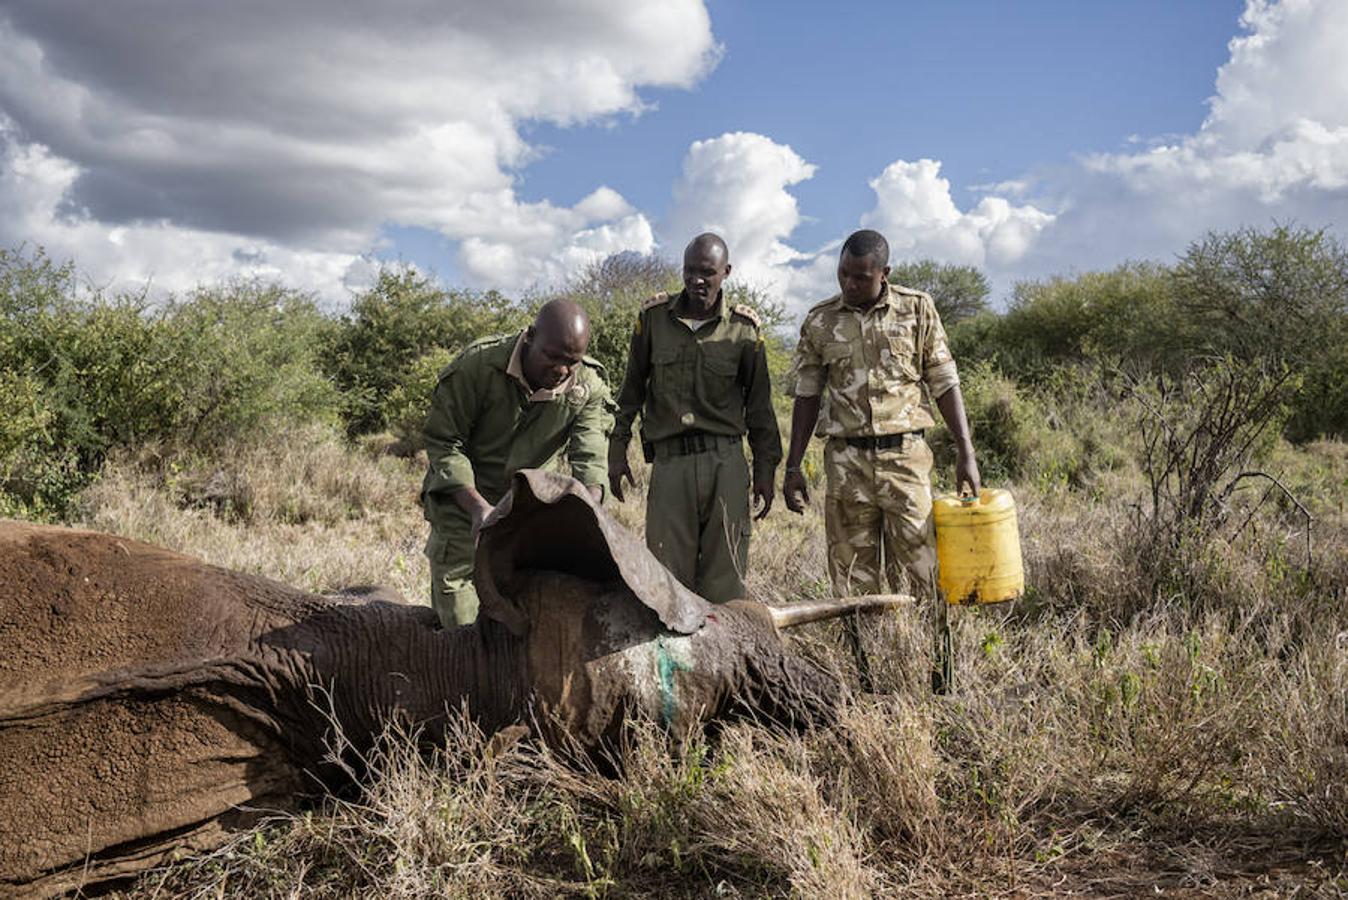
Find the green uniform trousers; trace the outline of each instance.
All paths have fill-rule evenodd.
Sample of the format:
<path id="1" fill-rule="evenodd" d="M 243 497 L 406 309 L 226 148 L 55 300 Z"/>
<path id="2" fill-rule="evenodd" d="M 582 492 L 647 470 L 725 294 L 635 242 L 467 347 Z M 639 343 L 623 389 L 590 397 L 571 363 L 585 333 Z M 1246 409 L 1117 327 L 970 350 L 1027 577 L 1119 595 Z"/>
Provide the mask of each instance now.
<path id="1" fill-rule="evenodd" d="M 707 600 L 717 603 L 744 597 L 750 527 L 750 477 L 741 437 L 693 435 L 703 452 L 680 453 L 687 446 L 681 437 L 655 443 L 655 455 L 647 498 L 646 545 L 680 582 Z"/>
<path id="2" fill-rule="evenodd" d="M 466 513 L 456 509 L 453 516 L 443 525 L 432 525 L 425 551 L 430 564 L 432 606 L 444 627 L 449 628 L 473 623 L 477 618 L 479 602 L 472 580 L 475 549 L 471 529 L 471 521 Z"/>

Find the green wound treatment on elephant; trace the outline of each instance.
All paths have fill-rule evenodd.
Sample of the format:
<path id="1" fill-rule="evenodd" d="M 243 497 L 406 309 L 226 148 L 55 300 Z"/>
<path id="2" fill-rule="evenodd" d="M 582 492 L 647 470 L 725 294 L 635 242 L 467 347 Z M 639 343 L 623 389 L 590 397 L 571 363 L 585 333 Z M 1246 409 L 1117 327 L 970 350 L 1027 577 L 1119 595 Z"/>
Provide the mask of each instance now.
<path id="1" fill-rule="evenodd" d="M 675 657 L 673 650 L 665 638 L 661 637 L 656 640 L 656 654 L 662 702 L 661 709 L 661 722 L 667 728 L 673 725 L 677 708 L 675 696 L 675 672 L 680 671 L 689 671 L 693 667 L 687 662 Z"/>
<path id="2" fill-rule="evenodd" d="M 656 720 L 678 733 L 707 720 L 742 714 L 797 727 L 834 719 L 843 691 L 837 679 L 787 651 L 777 628 L 830 614 L 811 605 L 806 617 L 746 600 L 713 607 L 678 583 L 576 480 L 532 470 L 519 473 L 482 530 L 476 573 L 483 614 L 474 625 L 445 630 L 432 610 L 388 597 L 319 596 L 110 534 L 0 521 L 0 662 L 0 759 L 0 894 L 52 895 L 133 875 L 179 854 L 218 846 L 269 810 L 293 809 L 349 782 L 391 721 L 405 724 L 429 746 L 443 744 L 450 712 L 463 709 L 486 732 L 528 724 L 537 740 L 566 743 L 602 757 L 634 716 Z"/>

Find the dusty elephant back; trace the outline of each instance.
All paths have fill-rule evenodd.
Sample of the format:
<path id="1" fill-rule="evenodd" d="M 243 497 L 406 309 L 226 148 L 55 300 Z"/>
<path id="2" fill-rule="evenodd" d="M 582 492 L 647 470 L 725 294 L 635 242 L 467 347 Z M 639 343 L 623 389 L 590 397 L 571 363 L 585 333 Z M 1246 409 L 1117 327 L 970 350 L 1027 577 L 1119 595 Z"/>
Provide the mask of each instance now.
<path id="1" fill-rule="evenodd" d="M 261 636 L 288 632 L 296 621 L 333 603 L 260 578 L 221 570 L 185 556 L 134 541 L 89 532 L 5 521 L 0 524 L 0 757 L 8 762 L 0 773 L 0 897 L 13 893 L 47 895 L 135 872 L 164 859 L 173 849 L 210 847 L 223 840 L 228 827 L 251 816 L 234 808 L 286 808 L 304 784 L 269 716 L 276 711 L 271 693 L 283 687 L 266 661 L 279 655 L 258 641 Z"/>
<path id="2" fill-rule="evenodd" d="M 88 674 L 227 655 L 239 651 L 259 634 L 294 621 L 316 598 L 268 580 L 212 567 L 189 557 L 132 540 L 97 533 L 0 520 L 0 647 L 0 694 L 27 685 L 68 681 Z"/>

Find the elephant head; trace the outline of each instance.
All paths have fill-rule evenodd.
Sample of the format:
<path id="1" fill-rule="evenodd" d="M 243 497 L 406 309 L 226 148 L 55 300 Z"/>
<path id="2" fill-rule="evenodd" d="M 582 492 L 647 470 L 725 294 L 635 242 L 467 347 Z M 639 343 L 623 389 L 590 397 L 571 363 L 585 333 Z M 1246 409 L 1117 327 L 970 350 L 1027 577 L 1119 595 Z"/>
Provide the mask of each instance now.
<path id="1" fill-rule="evenodd" d="M 714 606 L 684 587 L 658 562 L 641 540 L 616 522 L 577 481 L 555 474 L 532 470 L 516 473 L 510 492 L 487 519 L 481 533 L 475 570 L 484 628 L 502 627 L 524 643 L 523 662 L 539 721 L 588 747 L 601 746 L 629 716 L 657 720 L 679 735 L 695 723 L 729 714 L 746 714 L 788 725 L 827 722 L 835 716 L 842 690 L 838 680 L 790 652 L 779 631 L 790 626 L 855 611 L 887 608 L 912 601 L 902 596 L 870 597 L 773 607 L 747 599 Z"/>

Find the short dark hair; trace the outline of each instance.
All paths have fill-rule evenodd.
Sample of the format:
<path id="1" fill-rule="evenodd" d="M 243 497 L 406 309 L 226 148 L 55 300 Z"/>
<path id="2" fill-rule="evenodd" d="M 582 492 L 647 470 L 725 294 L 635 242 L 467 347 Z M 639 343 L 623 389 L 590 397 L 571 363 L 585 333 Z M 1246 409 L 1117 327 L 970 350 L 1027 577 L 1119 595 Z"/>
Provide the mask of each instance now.
<path id="1" fill-rule="evenodd" d="M 879 232 L 864 228 L 853 233 L 844 242 L 841 253 L 859 257 L 870 256 L 876 260 L 881 267 L 888 265 L 890 252 L 888 242 Z"/>

